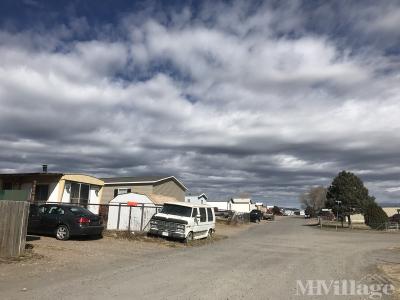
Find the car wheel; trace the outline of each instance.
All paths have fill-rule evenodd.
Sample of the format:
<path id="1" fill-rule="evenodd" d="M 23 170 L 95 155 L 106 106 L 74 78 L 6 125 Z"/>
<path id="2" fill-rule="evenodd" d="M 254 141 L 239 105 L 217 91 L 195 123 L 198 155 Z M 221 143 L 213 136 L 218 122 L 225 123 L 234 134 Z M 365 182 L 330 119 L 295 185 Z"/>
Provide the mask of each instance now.
<path id="1" fill-rule="evenodd" d="M 191 243 L 189 242 L 193 241 L 193 232 L 189 232 L 187 236 L 184 241 L 186 244 Z"/>
<path id="2" fill-rule="evenodd" d="M 68 227 L 65 225 L 59 225 L 56 230 L 56 239 L 66 241 L 64 240 L 68 240 L 70 235 Z"/>
<path id="3" fill-rule="evenodd" d="M 213 228 L 212 230 L 211 228 L 208 232 L 208 234 L 207 238 L 209 239 L 213 238 L 214 234 Z"/>

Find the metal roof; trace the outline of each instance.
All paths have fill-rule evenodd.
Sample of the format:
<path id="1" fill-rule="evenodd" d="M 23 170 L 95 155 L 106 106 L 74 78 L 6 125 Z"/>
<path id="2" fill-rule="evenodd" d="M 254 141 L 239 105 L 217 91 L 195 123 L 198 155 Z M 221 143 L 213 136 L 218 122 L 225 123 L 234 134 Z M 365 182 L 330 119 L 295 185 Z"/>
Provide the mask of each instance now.
<path id="1" fill-rule="evenodd" d="M 237 204 L 241 203 L 246 204 L 244 203 L 248 204 L 246 203 L 252 203 L 251 199 L 249 198 L 233 198 L 230 200 L 234 203 L 239 203 Z"/>
<path id="2" fill-rule="evenodd" d="M 104 178 L 100 178 L 106 183 L 125 182 L 156 182 L 170 177 L 166 176 L 128 176 L 126 177 L 118 177 Z"/>
<path id="3" fill-rule="evenodd" d="M 157 183 L 171 179 L 173 180 L 179 185 L 186 191 L 187 189 L 180 181 L 173 176 L 136 176 L 132 177 L 119 177 L 105 178 L 101 178 L 105 183 L 105 185 L 129 184 L 152 184 Z"/>
<path id="4" fill-rule="evenodd" d="M 39 172 L 35 173 L 4 173 L 0 174 L 0 177 L 14 177 L 31 176 L 62 176 L 65 174 L 63 173 L 48 173 Z"/>
<path id="5" fill-rule="evenodd" d="M 210 205 L 204 204 L 199 204 L 183 202 L 166 202 L 163 204 L 176 205 L 188 207 L 199 207 L 210 208 Z"/>
<path id="6" fill-rule="evenodd" d="M 69 173 L 49 172 L 37 172 L 35 173 L 6 173 L 0 174 L 0 178 L 16 178 L 37 177 L 53 177 L 74 176 L 83 176 L 90 177 L 96 180 L 101 181 L 103 181 L 102 180 L 92 175 L 85 174 L 81 173 Z"/>

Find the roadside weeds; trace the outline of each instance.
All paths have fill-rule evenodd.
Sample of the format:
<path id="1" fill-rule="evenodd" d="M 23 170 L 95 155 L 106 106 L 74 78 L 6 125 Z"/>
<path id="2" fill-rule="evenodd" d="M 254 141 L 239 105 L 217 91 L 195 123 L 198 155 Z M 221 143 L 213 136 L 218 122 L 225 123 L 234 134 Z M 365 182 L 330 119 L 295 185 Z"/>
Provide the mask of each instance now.
<path id="1" fill-rule="evenodd" d="M 213 243 L 217 241 L 222 240 L 228 237 L 224 235 L 215 235 L 211 238 L 202 239 L 198 240 L 194 240 L 187 244 L 186 244 L 181 241 L 159 237 L 154 236 L 150 236 L 146 233 L 138 233 L 126 231 L 115 231 L 113 232 L 108 232 L 104 234 L 105 236 L 117 239 L 132 241 L 137 241 L 141 242 L 152 243 L 172 248 L 192 247 L 197 246 L 202 246 Z"/>

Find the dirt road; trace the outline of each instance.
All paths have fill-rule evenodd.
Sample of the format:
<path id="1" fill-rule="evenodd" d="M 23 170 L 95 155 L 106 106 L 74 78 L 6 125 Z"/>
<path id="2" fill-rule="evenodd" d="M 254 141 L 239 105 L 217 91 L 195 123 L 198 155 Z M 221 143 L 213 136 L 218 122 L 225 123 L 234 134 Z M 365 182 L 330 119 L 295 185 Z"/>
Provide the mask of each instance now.
<path id="1" fill-rule="evenodd" d="M 11 276 L 1 277 L 0 286 L 1 299 L 164 299 L 317 299 L 322 298 L 296 295 L 298 291 L 297 280 L 335 280 L 339 279 L 358 280 L 368 274 L 377 273 L 375 266 L 380 261 L 400 263 L 400 256 L 386 250 L 400 245 L 400 234 L 366 232 L 362 231 L 344 232 L 326 231 L 304 225 L 305 221 L 300 218 L 285 218 L 275 222 L 253 226 L 247 230 L 227 239 L 200 247 L 188 247 L 157 249 L 144 249 L 139 253 L 129 256 L 122 248 L 123 258 L 103 259 L 99 256 L 97 264 L 83 264 L 71 268 L 67 265 L 62 269 L 39 273 L 32 277 L 22 274 L 17 281 Z M 336 296 L 330 295 L 322 299 L 363 299 L 367 297 Z"/>

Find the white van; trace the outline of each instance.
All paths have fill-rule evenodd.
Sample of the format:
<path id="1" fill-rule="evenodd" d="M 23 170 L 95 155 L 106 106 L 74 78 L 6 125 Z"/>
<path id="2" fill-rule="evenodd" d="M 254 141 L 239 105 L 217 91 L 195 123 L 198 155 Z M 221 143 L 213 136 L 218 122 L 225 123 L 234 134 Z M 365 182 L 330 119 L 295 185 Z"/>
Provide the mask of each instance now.
<path id="1" fill-rule="evenodd" d="M 215 217 L 214 210 L 211 206 L 198 204 L 175 202 L 169 202 L 164 204 L 162 211 L 154 215 L 150 221 L 150 226 L 149 233 L 155 235 L 180 239 L 187 242 L 196 239 L 211 237 L 215 231 Z"/>

